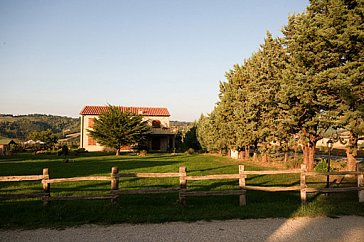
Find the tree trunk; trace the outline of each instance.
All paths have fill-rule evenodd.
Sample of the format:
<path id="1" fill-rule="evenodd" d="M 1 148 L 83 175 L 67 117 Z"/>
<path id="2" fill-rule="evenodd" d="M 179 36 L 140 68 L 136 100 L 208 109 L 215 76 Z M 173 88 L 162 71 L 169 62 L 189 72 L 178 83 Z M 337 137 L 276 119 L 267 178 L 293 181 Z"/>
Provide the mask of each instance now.
<path id="1" fill-rule="evenodd" d="M 299 149 L 299 145 L 297 144 L 295 144 L 294 149 L 294 159 L 297 159 L 297 153 Z"/>
<path id="2" fill-rule="evenodd" d="M 305 164 L 307 169 L 308 169 L 308 165 L 307 167 L 308 161 L 308 145 L 306 144 L 302 144 L 303 159 L 303 163 Z"/>
<path id="3" fill-rule="evenodd" d="M 239 159 L 244 161 L 245 160 L 244 153 L 243 151 L 239 151 Z"/>
<path id="4" fill-rule="evenodd" d="M 316 144 L 317 143 L 313 142 L 309 144 L 306 144 L 302 145 L 303 155 L 304 160 L 304 164 L 306 165 L 308 171 L 313 171 L 314 167 L 315 148 Z"/>
<path id="5" fill-rule="evenodd" d="M 309 146 L 309 158 L 308 167 L 310 167 L 310 170 L 311 172 L 314 168 L 314 162 L 316 146 L 316 143 L 315 143 L 311 146 Z"/>
<path id="6" fill-rule="evenodd" d="M 356 159 L 352 152 L 351 153 L 351 148 L 346 148 L 347 162 L 347 171 L 355 171 L 356 169 Z"/>
<path id="7" fill-rule="evenodd" d="M 117 149 L 116 152 L 116 156 L 119 156 L 120 152 L 120 149 Z"/>
<path id="8" fill-rule="evenodd" d="M 258 155 L 256 151 L 254 151 L 253 156 L 253 160 L 255 163 L 258 159 Z"/>
<path id="9" fill-rule="evenodd" d="M 258 141 L 255 141 L 254 144 L 254 150 L 253 159 L 255 162 L 258 161 L 258 152 L 257 154 L 258 148 L 257 149 L 258 145 Z"/>
<path id="10" fill-rule="evenodd" d="M 250 147 L 249 146 L 245 146 L 245 159 L 248 160 L 250 155 Z"/>
<path id="11" fill-rule="evenodd" d="M 289 152 L 287 151 L 285 151 L 284 156 L 284 162 L 287 163 L 288 163 L 289 159 Z"/>
<path id="12" fill-rule="evenodd" d="M 348 148 L 346 148 L 347 162 L 347 170 L 350 171 L 355 171 L 356 169 L 356 159 L 358 148 L 357 144 L 358 142 L 358 136 L 352 132 L 350 132 Z"/>
<path id="13" fill-rule="evenodd" d="M 268 161 L 268 156 L 265 152 L 262 156 L 262 161 L 263 163 L 267 163 Z"/>

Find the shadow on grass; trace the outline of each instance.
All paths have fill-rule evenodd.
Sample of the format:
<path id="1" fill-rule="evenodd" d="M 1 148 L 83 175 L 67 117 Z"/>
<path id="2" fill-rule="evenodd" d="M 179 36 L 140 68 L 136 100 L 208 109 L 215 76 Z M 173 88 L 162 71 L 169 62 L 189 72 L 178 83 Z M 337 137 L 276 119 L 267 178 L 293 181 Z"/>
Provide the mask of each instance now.
<path id="1" fill-rule="evenodd" d="M 334 216 L 344 214 L 364 215 L 364 205 L 357 202 L 357 193 L 345 193 L 326 196 L 316 193 L 308 193 L 308 205 L 301 207 L 300 192 L 277 192 L 247 191 L 247 206 L 239 208 L 239 196 L 224 196 L 190 197 L 186 198 L 186 207 L 181 207 L 178 203 L 178 193 L 145 195 L 124 195 L 120 196 L 117 203 L 113 205 L 110 200 L 92 201 L 51 201 L 48 206 L 44 207 L 41 200 L 26 199 L 14 201 L 0 201 L 0 228 L 18 228 L 71 226 L 90 223 L 102 224 L 125 223 L 157 223 L 175 221 L 217 220 L 255 218 L 306 216 Z M 76 159 L 74 163 L 61 163 L 57 161 L 44 159 L 40 162 L 25 161 L 18 164 L 0 163 L 0 174 L 40 174 L 43 167 L 48 166 L 51 178 L 60 177 L 74 177 L 104 174 L 110 174 L 112 166 L 116 166 L 123 172 L 178 172 L 178 166 L 185 165 L 197 169 L 190 171 L 197 174 L 222 169 L 222 173 L 231 173 L 232 170 L 237 171 L 237 164 L 223 165 L 219 161 L 210 165 L 209 160 L 196 163 L 204 158 L 197 157 L 175 156 L 170 155 L 160 156 L 154 154 L 146 157 L 129 156 L 83 157 Z M 51 185 L 51 193 L 60 194 L 81 190 L 78 194 L 90 192 L 110 192 L 110 182 L 100 181 L 75 184 L 59 185 Z M 167 178 L 158 183 L 150 182 L 143 182 L 148 178 L 129 178 L 119 184 L 120 189 L 157 188 L 178 187 L 178 178 Z M 239 185 L 237 180 L 220 180 L 216 182 L 188 182 L 187 187 L 192 190 L 201 190 L 238 189 Z M 259 175 L 247 177 L 247 184 L 255 185 L 276 186 L 280 184 L 284 186 L 295 185 L 299 183 L 295 178 L 284 176 L 274 181 L 268 176 Z M 35 186 L 41 190 L 41 183 Z"/>
<path id="2" fill-rule="evenodd" d="M 192 170 L 195 172 L 203 172 L 210 171 L 219 170 L 223 168 L 230 167 L 232 166 L 230 165 L 228 166 L 221 166 L 215 167 L 204 169 L 198 169 Z"/>
<path id="3" fill-rule="evenodd" d="M 42 175 L 42 168 L 48 168 L 51 179 L 53 178 L 81 176 L 102 175 L 109 175 L 111 172 L 111 168 L 115 166 L 118 167 L 120 172 L 129 172 L 130 170 L 151 168 L 174 165 L 178 162 L 174 161 L 156 160 L 129 160 L 109 159 L 107 160 L 94 161 L 86 160 L 76 160 L 75 162 L 65 163 L 59 160 L 54 161 L 32 162 L 22 162 L 21 165 L 17 164 L 4 164 L 0 165 L 1 169 L 0 172 L 0 176 L 32 175 Z M 178 172 L 178 168 L 170 171 L 171 172 Z"/>
<path id="4" fill-rule="evenodd" d="M 235 190 L 239 189 L 239 182 L 236 180 L 229 180 L 223 181 L 225 180 L 220 180 L 216 182 L 208 182 L 210 183 L 206 185 L 204 182 L 198 181 L 193 182 L 189 182 L 187 186 L 188 186 L 188 190 L 199 191 L 221 190 L 226 189 L 231 190 Z"/>
<path id="5" fill-rule="evenodd" d="M 149 195 L 121 195 L 117 204 L 112 205 L 110 200 L 94 201 L 52 201 L 45 208 L 40 200 L 32 201 L 20 200 L 16 201 L 0 202 L 0 228 L 9 228 L 60 227 L 91 223 L 102 224 L 125 223 L 158 223 L 174 221 L 185 221 L 239 219 L 277 217 L 308 216 L 335 216 L 351 214 L 364 215 L 364 206 L 358 203 L 355 193 L 326 195 L 320 194 L 308 194 L 308 205 L 302 207 L 300 203 L 300 197 L 298 192 L 278 192 L 274 193 L 255 191 L 247 191 L 247 206 L 239 207 L 239 196 L 223 196 L 191 197 L 187 198 L 185 207 L 180 207 L 178 203 L 178 193 Z"/>

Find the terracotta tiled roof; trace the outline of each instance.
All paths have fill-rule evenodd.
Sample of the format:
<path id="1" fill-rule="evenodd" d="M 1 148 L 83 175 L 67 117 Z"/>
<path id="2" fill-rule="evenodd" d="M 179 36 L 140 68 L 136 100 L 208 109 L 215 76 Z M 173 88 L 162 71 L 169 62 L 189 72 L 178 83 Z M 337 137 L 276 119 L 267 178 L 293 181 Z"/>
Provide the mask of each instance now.
<path id="1" fill-rule="evenodd" d="M 167 108 L 155 107 L 131 107 L 119 106 L 122 111 L 128 111 L 135 114 L 139 114 L 143 116 L 170 116 L 169 112 Z M 102 112 L 106 112 L 108 108 L 108 106 L 85 106 L 80 113 L 82 115 L 98 115 L 102 113 Z"/>

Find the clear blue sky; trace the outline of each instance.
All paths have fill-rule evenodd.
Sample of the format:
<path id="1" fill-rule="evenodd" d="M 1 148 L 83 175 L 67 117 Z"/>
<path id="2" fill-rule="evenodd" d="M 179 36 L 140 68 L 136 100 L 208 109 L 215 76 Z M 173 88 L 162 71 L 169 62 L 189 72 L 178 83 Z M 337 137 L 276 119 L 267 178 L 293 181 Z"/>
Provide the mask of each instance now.
<path id="1" fill-rule="evenodd" d="M 132 106 L 160 106 L 169 108 L 172 120 L 191 121 L 198 119 L 201 113 L 210 113 L 218 100 L 219 82 L 225 80 L 225 74 L 235 63 L 240 63 L 258 49 L 268 30 L 278 37 L 289 15 L 303 11 L 308 4 L 307 0 L 188 0 L 135 1 L 109 0 L 61 0 L 57 1 L 35 0 L 0 0 L 0 113 L 24 114 L 41 113 L 77 117 L 82 107 L 86 105 L 102 105 L 106 104 Z"/>

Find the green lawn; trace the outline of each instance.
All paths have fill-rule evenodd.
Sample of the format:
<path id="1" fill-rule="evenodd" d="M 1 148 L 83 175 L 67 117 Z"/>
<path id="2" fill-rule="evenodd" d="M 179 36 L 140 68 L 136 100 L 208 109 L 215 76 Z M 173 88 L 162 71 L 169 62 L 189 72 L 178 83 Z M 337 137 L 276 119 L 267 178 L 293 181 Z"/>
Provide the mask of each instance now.
<path id="1" fill-rule="evenodd" d="M 0 228 L 62 227 L 90 223 L 102 224 L 125 223 L 156 223 L 172 221 L 216 220 L 273 217 L 318 216 L 332 216 L 350 214 L 364 216 L 364 204 L 359 204 L 356 192 L 326 195 L 322 194 L 308 194 L 308 203 L 305 207 L 301 206 L 299 192 L 280 192 L 274 193 L 254 191 L 247 191 L 247 206 L 240 208 L 238 196 L 195 197 L 188 197 L 186 207 L 181 207 L 178 202 L 178 193 L 147 195 L 124 195 L 120 197 L 118 203 L 113 205 L 109 200 L 93 201 L 53 201 L 44 207 L 39 199 L 27 199 L 11 201 L 0 201 Z M 117 166 L 120 172 L 178 172 L 179 166 L 186 166 L 190 175 L 201 175 L 227 173 L 238 173 L 238 166 L 240 162 L 224 157 L 204 155 L 193 155 L 149 154 L 145 157 L 140 157 L 133 155 L 122 155 L 118 157 L 100 153 L 89 153 L 69 158 L 72 162 L 64 163 L 60 157 L 49 155 L 14 155 L 10 157 L 0 157 L 0 176 L 15 175 L 28 175 L 41 174 L 44 167 L 48 167 L 51 178 L 88 176 L 95 175 L 109 175 L 113 166 Z M 62 183 L 51 184 L 51 196 L 67 195 L 106 194 L 110 192 L 110 182 L 100 181 L 86 182 Z M 157 179 L 137 178 L 122 178 L 119 185 L 120 189 L 130 189 L 168 187 L 178 187 L 178 178 L 161 178 Z M 276 186 L 290 186 L 299 184 L 299 175 L 256 175 L 247 177 L 247 185 Z M 188 181 L 188 190 L 205 190 L 238 189 L 238 180 L 216 180 L 214 181 Z M 41 182 L 2 182 L 0 186 L 0 193 L 11 193 L 42 192 Z M 261 170 L 270 168 L 246 166 L 246 170 Z"/>

